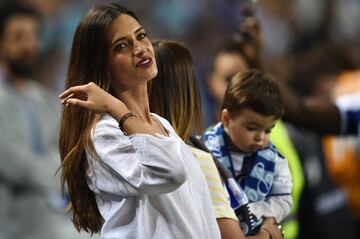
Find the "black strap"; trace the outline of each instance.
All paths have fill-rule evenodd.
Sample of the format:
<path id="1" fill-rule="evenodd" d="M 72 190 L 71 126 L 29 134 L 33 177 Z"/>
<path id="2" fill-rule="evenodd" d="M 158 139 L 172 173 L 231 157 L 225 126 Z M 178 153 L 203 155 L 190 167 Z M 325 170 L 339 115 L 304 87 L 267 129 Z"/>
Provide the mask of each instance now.
<path id="1" fill-rule="evenodd" d="M 226 181 L 226 179 L 231 178 L 231 172 L 225 167 L 222 164 L 211 152 L 206 146 L 204 142 L 196 136 L 192 135 L 190 135 L 189 139 L 189 143 L 194 147 L 209 153 L 212 155 L 213 159 L 223 181 Z"/>

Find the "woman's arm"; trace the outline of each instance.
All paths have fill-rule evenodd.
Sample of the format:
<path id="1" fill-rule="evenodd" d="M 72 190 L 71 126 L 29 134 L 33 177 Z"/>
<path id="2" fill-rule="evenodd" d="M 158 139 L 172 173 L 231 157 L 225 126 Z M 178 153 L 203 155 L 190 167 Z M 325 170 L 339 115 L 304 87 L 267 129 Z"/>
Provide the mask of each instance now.
<path id="1" fill-rule="evenodd" d="M 243 231 L 242 231 L 238 221 L 235 220 L 230 218 L 217 218 L 217 223 L 218 223 L 221 234 L 221 238 L 224 239 L 244 239 L 245 237 Z"/>
<path id="2" fill-rule="evenodd" d="M 138 134 L 128 137 L 122 134 L 122 132 L 118 129 L 117 122 L 109 116 L 105 116 L 105 119 L 100 121 L 95 128 L 93 134 L 93 141 L 99 160 L 93 157 L 89 159 L 90 171 L 89 177 L 94 187 L 101 191 L 122 196 L 128 196 L 148 194 L 156 194 L 167 193 L 173 191 L 185 182 L 187 177 L 184 163 L 179 150 L 180 142 L 178 139 L 169 137 L 160 138 L 149 135 Z"/>
<path id="3" fill-rule="evenodd" d="M 109 113 L 118 123 L 123 116 L 130 112 L 129 108 L 121 101 L 103 90 L 94 83 L 91 82 L 87 84 L 71 87 L 59 95 L 61 102 L 65 107 L 70 106 L 68 105 L 81 107 L 92 111 L 98 113 Z M 139 133 L 154 135 L 156 135 L 156 133 L 152 128 L 147 125 L 138 117 L 128 117 L 123 123 L 123 127 L 127 134 L 128 135 Z"/>
<path id="4" fill-rule="evenodd" d="M 130 111 L 125 104 L 100 88 L 95 83 L 90 83 L 86 85 L 76 86 L 70 88 L 59 96 L 63 104 L 67 105 L 79 106 L 98 113 L 109 113 L 112 117 L 105 115 L 97 124 L 92 133 L 92 139 L 97 155 L 88 155 L 89 167 L 88 176 L 92 185 L 93 190 L 124 196 L 167 193 L 173 191 L 185 182 L 187 177 L 184 163 L 180 151 L 180 142 L 178 138 L 174 137 L 154 137 L 155 133 L 137 117 L 131 117 L 124 122 L 124 126 L 128 137 L 119 128 L 118 122 L 121 117 Z"/>

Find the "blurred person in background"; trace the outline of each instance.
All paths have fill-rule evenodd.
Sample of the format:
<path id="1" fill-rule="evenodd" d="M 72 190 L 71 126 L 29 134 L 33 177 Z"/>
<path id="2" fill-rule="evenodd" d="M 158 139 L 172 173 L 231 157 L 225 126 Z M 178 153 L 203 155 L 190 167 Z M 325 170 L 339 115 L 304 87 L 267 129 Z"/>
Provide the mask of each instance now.
<path id="1" fill-rule="evenodd" d="M 347 202 L 348 198 L 344 188 L 336 185 L 334 179 L 328 169 L 328 161 L 322 146 L 322 135 L 315 131 L 302 128 L 294 125 L 288 124 L 289 133 L 301 159 L 304 170 L 305 181 L 305 185 L 299 208 L 300 228 L 299 238 L 335 238 L 357 238 L 355 228 L 355 221 L 349 207 Z M 302 97 L 312 97 L 330 101 L 331 94 L 336 83 L 337 76 L 347 64 L 345 59 L 341 55 L 341 51 L 333 45 L 324 42 L 324 43 L 302 53 L 301 59 L 297 65 L 296 71 L 293 72 L 293 76 L 288 82 L 293 94 Z M 329 231 L 328 228 L 337 226 L 335 231 Z M 337 155 L 341 154 L 339 150 Z"/>
<path id="2" fill-rule="evenodd" d="M 220 112 L 221 105 L 224 97 L 224 93 L 229 82 L 232 77 L 233 76 L 240 71 L 243 71 L 250 68 L 254 68 L 256 65 L 250 63 L 251 61 L 242 49 L 236 41 L 235 43 L 233 38 L 226 40 L 222 43 L 215 56 L 213 64 L 213 68 L 207 80 L 207 85 L 209 93 L 213 97 L 214 103 L 212 108 L 212 112 L 211 117 L 213 123 L 219 120 Z"/>
<path id="3" fill-rule="evenodd" d="M 34 7 L 38 11 L 42 18 L 41 26 L 40 39 L 41 50 L 38 61 L 43 67 L 36 72 L 36 80 L 42 84 L 56 95 L 64 88 L 64 79 L 66 76 L 66 72 L 71 46 L 71 41 L 76 27 L 76 23 L 79 22 L 83 15 L 90 6 L 92 1 L 53 0 L 21 0 L 24 2 Z"/>
<path id="4" fill-rule="evenodd" d="M 73 238 L 77 235 L 68 222 L 64 210 L 64 204 L 59 185 L 60 179 L 54 176 L 59 165 L 58 161 L 57 140 L 57 129 L 59 121 L 59 108 L 55 98 L 43 87 L 36 80 L 32 79 L 34 71 L 39 68 L 38 62 L 39 48 L 40 18 L 37 12 L 29 6 L 15 2 L 11 3 L 7 2 L 0 6 L 0 60 L 2 75 L 0 83 L 0 196 L 1 203 L 0 208 L 0 239 L 17 238 L 28 239 Z"/>
<path id="5" fill-rule="evenodd" d="M 353 129 L 354 132 L 357 127 L 358 134 L 336 135 L 338 136 L 330 135 L 325 136 L 322 143 L 323 143 L 324 152 L 329 172 L 333 179 L 338 185 L 343 186 L 347 194 L 349 204 L 357 221 L 357 237 L 360 236 L 360 183 L 360 146 L 359 133 L 360 83 L 360 69 L 355 70 L 346 70 L 340 73 L 336 80 L 335 85 L 332 91 L 332 97 L 343 113 L 344 114 L 343 119 L 349 119 L 350 127 L 347 126 L 346 120 L 343 120 L 343 128 Z M 357 118 L 357 122 L 350 124 L 350 118 Z"/>
<path id="6" fill-rule="evenodd" d="M 343 48 L 340 49 L 327 41 L 322 41 L 314 48 L 325 48 L 322 59 L 311 54 L 303 54 L 303 64 L 297 64 L 298 70 L 294 72 L 295 77 L 292 83 L 292 88 L 284 84 L 282 88 L 283 95 L 286 100 L 286 113 L 284 118 L 298 128 L 293 136 L 304 157 L 304 166 L 307 178 L 306 195 L 303 205 L 308 205 L 307 210 L 302 210 L 304 226 L 301 231 L 303 238 L 309 238 L 309 234 L 315 233 L 330 238 L 337 238 L 346 234 L 346 238 L 358 238 L 360 234 L 354 228 L 359 228 L 360 221 L 359 204 L 360 193 L 358 176 L 360 171 L 359 158 L 359 134 L 360 116 L 359 94 L 360 90 L 359 83 L 359 66 L 349 61 L 349 56 L 343 54 Z M 336 233 L 329 233 L 327 228 L 337 226 Z M 350 206 L 351 214 L 348 207 Z"/>
<path id="7" fill-rule="evenodd" d="M 259 52 L 260 54 L 260 26 L 258 20 L 253 15 L 253 9 L 248 5 L 244 5 L 241 12 L 241 17 L 238 22 L 237 30 L 231 37 L 223 40 L 216 49 L 211 71 L 207 79 L 207 89 L 214 99 L 212 122 L 220 121 L 220 110 L 228 83 L 233 76 L 240 71 L 244 71 L 251 68 L 261 68 Z"/>

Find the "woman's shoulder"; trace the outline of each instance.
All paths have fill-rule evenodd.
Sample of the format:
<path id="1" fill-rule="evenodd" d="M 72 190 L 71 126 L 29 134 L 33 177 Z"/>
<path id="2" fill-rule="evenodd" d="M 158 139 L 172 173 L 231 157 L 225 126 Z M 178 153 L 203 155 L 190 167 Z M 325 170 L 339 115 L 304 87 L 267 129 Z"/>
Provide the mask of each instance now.
<path id="1" fill-rule="evenodd" d="M 209 160 L 213 161 L 212 155 L 211 154 L 207 152 L 192 146 L 189 146 L 192 152 L 197 159 Z"/>

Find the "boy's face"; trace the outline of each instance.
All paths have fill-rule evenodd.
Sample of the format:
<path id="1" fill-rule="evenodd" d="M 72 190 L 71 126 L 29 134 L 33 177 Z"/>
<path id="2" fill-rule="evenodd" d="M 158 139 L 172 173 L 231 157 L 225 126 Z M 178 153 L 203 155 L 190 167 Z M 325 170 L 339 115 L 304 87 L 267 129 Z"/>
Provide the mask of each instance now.
<path id="1" fill-rule="evenodd" d="M 221 120 L 225 131 L 229 136 L 233 144 L 240 150 L 246 153 L 251 153 L 267 145 L 268 143 L 271 130 L 275 125 L 278 119 L 274 116 L 264 116 L 255 112 L 250 109 L 245 109 L 231 117 L 227 109 L 224 109 L 221 114 Z"/>

